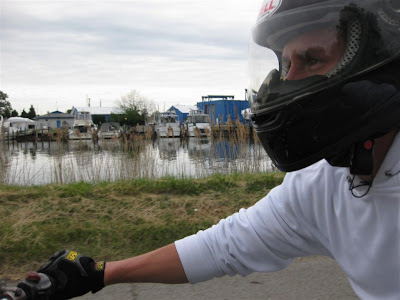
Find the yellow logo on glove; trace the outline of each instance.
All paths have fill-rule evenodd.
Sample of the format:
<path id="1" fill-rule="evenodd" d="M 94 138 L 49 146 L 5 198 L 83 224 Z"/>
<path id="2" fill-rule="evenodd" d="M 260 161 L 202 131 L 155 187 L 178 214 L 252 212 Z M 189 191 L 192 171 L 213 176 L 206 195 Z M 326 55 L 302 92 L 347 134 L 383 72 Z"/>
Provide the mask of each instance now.
<path id="1" fill-rule="evenodd" d="M 95 270 L 98 271 L 102 271 L 104 268 L 104 261 L 100 261 L 102 262 L 97 262 L 95 266 Z"/>
<path id="2" fill-rule="evenodd" d="M 66 257 L 66 259 L 71 261 L 74 262 L 79 254 L 77 253 L 79 252 L 71 251 L 70 251 Z"/>

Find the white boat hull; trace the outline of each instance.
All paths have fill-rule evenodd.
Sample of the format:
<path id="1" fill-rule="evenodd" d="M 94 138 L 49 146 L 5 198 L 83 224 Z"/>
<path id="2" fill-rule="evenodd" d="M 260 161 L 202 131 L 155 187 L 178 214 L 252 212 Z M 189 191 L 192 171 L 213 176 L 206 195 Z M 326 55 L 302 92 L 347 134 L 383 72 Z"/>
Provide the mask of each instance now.
<path id="1" fill-rule="evenodd" d="M 168 124 L 168 123 L 156 127 L 157 136 L 164 138 L 169 137 L 180 137 L 181 132 L 180 131 L 180 127 L 175 123 Z"/>
<path id="2" fill-rule="evenodd" d="M 99 132 L 98 134 L 98 138 L 101 139 L 116 139 L 120 137 L 121 135 L 121 133 L 117 131 L 115 132 Z"/>
<path id="3" fill-rule="evenodd" d="M 92 139 L 92 133 L 88 133 L 70 132 L 69 135 L 69 139 L 72 140 L 88 140 Z"/>
<path id="4" fill-rule="evenodd" d="M 84 124 L 86 125 L 78 124 L 80 125 L 74 125 L 74 127 L 70 130 L 68 135 L 70 140 L 85 140 L 92 139 L 94 136 L 95 132 L 94 125 L 90 124 L 88 125 Z"/>
<path id="5" fill-rule="evenodd" d="M 194 124 L 192 123 L 187 123 L 186 126 L 186 130 L 187 136 L 192 137 L 205 137 L 210 136 L 211 128 L 209 124 L 207 123 L 198 123 Z"/>

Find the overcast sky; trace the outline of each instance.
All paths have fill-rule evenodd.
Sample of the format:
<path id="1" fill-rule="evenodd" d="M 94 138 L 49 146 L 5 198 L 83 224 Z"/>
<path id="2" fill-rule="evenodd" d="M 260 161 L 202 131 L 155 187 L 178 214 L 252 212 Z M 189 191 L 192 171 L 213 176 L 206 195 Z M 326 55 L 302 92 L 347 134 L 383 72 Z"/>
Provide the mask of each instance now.
<path id="1" fill-rule="evenodd" d="M 173 104 L 195 105 L 204 95 L 234 95 L 236 99 L 243 100 L 248 83 L 247 64 L 248 38 L 262 0 L 136 0 L 125 1 L 83 0 L 1 0 L 0 31 L 1 46 L 0 75 L 0 90 L 8 94 L 12 107 L 20 112 L 33 105 L 37 113 L 42 114 L 56 110 L 65 111 L 73 107 L 87 106 L 87 98 L 91 99 L 91 106 L 115 107 L 116 101 L 133 90 L 137 90 L 144 96 L 158 104 L 160 110 L 168 109 Z"/>

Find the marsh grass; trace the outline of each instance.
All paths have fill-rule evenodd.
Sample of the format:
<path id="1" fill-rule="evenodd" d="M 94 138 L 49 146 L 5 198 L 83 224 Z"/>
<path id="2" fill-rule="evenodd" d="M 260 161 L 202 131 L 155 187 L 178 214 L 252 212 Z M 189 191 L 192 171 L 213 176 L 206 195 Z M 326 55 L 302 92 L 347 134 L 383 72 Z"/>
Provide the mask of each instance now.
<path id="1" fill-rule="evenodd" d="M 0 151 L 0 184 L 4 184 L 7 182 L 8 174 L 8 169 L 9 171 L 8 164 L 8 159 L 4 152 L 2 151 Z M 2 142 L 0 139 L 0 143 Z"/>
<path id="2" fill-rule="evenodd" d="M 250 206 L 266 194 L 274 186 L 282 182 L 283 174 L 279 173 L 268 174 L 250 174 L 216 175 L 201 179 L 180 179 L 169 177 L 155 180 L 143 179 L 124 181 L 120 180 L 114 182 L 57 184 L 25 187 L 4 185 L 0 186 L 0 271 L 0 278 L 20 278 L 29 270 L 35 270 L 55 251 L 66 248 L 72 248 L 98 259 L 113 260 L 140 254 L 162 246 L 208 227 L 241 208 Z"/>

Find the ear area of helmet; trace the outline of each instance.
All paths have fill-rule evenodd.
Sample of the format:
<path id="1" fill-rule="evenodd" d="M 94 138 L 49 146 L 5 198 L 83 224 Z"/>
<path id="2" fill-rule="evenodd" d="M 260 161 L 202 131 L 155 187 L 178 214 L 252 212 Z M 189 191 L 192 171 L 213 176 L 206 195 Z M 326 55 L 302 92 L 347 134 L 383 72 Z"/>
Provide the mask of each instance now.
<path id="1" fill-rule="evenodd" d="M 342 59 L 341 60 L 338 65 L 328 76 L 332 76 L 349 72 L 353 74 L 359 73 L 372 66 L 380 62 L 384 59 L 389 56 L 385 49 L 380 30 L 376 14 L 366 11 L 359 7 L 353 4 L 345 7 L 341 13 L 338 30 L 338 34 L 344 38 L 346 42 L 346 49 Z"/>

